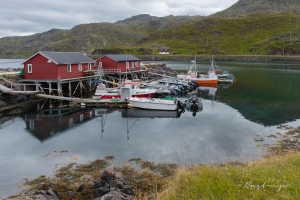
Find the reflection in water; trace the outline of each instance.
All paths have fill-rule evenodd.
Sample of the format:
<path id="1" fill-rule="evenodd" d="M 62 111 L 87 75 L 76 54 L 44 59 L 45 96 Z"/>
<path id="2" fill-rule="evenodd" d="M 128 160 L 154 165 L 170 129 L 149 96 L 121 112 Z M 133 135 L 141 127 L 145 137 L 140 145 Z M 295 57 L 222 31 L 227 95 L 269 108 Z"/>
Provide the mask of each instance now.
<path id="1" fill-rule="evenodd" d="M 160 118 L 178 118 L 178 111 L 176 110 L 172 111 L 154 110 L 150 110 L 133 108 L 131 109 L 122 109 L 121 112 L 123 118 Z"/>
<path id="2" fill-rule="evenodd" d="M 218 97 L 216 94 L 218 86 L 212 87 L 214 86 L 199 86 L 197 89 L 198 95 L 203 98 L 206 99 L 210 99 L 212 103 L 211 106 L 212 110 L 214 106 L 214 101 L 219 98 Z"/>
<path id="3" fill-rule="evenodd" d="M 113 112 L 115 110 L 112 108 L 96 108 L 95 111 L 95 116 L 97 120 L 100 118 L 101 130 L 101 139 L 103 139 L 104 129 L 105 124 L 107 117 L 108 114 Z"/>
<path id="4" fill-rule="evenodd" d="M 56 109 L 43 110 L 37 114 L 29 114 L 25 115 L 26 128 L 28 131 L 42 142 L 48 138 L 72 128 L 75 125 L 89 120 L 94 117 L 95 113 L 95 109 L 90 109 L 86 110 L 82 109 L 66 108 Z"/>
<path id="5" fill-rule="evenodd" d="M 172 111 L 154 110 L 150 110 L 134 108 L 130 108 L 132 109 L 124 109 L 120 110 L 122 118 L 126 118 L 127 120 L 127 140 L 129 140 L 129 132 L 133 125 L 141 118 L 147 118 L 151 119 L 160 118 L 179 118 L 182 112 L 184 112 L 184 110 L 177 111 L 177 110 Z M 133 121 L 131 125 L 129 125 L 129 121 Z"/>

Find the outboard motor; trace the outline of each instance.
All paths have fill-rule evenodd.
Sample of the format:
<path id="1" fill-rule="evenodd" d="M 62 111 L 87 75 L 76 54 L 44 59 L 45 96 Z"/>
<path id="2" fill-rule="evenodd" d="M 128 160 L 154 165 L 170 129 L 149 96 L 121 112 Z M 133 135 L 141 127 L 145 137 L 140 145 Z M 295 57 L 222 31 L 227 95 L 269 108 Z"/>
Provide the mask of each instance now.
<path id="1" fill-rule="evenodd" d="M 199 85 L 195 80 L 191 80 L 191 83 L 196 87 L 200 86 Z"/>
<path id="2" fill-rule="evenodd" d="M 198 105 L 196 103 L 196 99 L 195 98 L 193 99 L 192 100 L 191 110 L 194 112 L 198 111 Z"/>
<path id="3" fill-rule="evenodd" d="M 180 104 L 182 103 L 178 100 L 176 100 L 177 102 L 177 109 L 180 110 L 185 110 L 185 108 L 183 104 Z"/>

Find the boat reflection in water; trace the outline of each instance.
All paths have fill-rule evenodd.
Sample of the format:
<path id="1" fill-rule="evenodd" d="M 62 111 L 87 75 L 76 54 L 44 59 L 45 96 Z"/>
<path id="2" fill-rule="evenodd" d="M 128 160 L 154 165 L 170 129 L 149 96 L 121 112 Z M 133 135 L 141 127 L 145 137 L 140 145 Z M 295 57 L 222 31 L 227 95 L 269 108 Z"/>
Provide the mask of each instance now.
<path id="1" fill-rule="evenodd" d="M 161 110 L 149 110 L 143 109 L 133 108 L 131 109 L 122 109 L 121 113 L 123 118 L 179 118 L 181 113 L 179 112 L 181 111 L 173 110 L 169 111 Z"/>
<path id="2" fill-rule="evenodd" d="M 98 120 L 100 117 L 101 131 L 101 139 L 103 139 L 104 128 L 107 117 L 108 114 L 113 112 L 115 110 L 111 107 L 109 108 L 96 108 L 95 111 L 95 116 L 98 121 L 100 120 Z"/>
<path id="3" fill-rule="evenodd" d="M 159 118 L 180 118 L 181 113 L 185 112 L 183 111 L 185 110 L 176 111 L 178 110 L 173 110 L 169 111 L 165 110 L 150 110 L 134 108 L 130 108 L 132 109 L 123 109 L 121 110 L 121 114 L 122 118 L 126 118 L 127 122 L 127 140 L 129 140 L 129 134 L 130 130 L 137 121 L 142 118 L 148 118 L 152 119 Z M 132 121 L 131 127 L 129 124 L 129 120 Z"/>
<path id="4" fill-rule="evenodd" d="M 194 113 L 192 114 L 195 118 L 197 112 L 199 112 L 203 110 L 203 105 L 201 99 L 195 96 L 193 96 L 191 97 L 186 99 L 184 105 L 185 103 L 185 109 L 188 111 Z"/>
<path id="5" fill-rule="evenodd" d="M 65 108 L 62 109 L 55 109 L 43 110 L 36 114 L 31 114 L 25 115 L 26 129 L 34 136 L 43 142 L 45 140 L 55 135 L 73 127 L 76 124 L 82 123 L 87 121 L 93 118 L 95 114 L 95 109 L 85 109 Z"/>

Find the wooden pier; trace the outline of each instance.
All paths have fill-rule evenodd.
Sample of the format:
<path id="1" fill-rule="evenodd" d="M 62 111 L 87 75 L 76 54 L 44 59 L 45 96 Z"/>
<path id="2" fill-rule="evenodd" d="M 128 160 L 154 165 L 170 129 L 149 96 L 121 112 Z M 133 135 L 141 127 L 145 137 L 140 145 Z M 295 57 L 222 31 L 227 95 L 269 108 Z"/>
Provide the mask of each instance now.
<path id="1" fill-rule="evenodd" d="M 36 94 L 36 97 L 40 98 L 51 99 L 74 102 L 73 103 L 72 105 L 75 106 L 76 104 L 79 106 L 83 106 L 102 107 L 120 107 L 125 108 L 129 107 L 129 102 L 124 99 L 118 99 L 120 98 L 112 99 L 100 99 L 98 100 L 81 98 L 67 97 L 52 95 L 40 94 Z"/>

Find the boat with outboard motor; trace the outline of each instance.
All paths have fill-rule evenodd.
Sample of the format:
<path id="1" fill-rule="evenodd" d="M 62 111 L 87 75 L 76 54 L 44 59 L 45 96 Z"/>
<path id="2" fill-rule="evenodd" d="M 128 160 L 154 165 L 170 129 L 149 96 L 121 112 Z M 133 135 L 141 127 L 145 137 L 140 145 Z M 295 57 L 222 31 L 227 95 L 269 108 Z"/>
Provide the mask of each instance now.
<path id="1" fill-rule="evenodd" d="M 185 103 L 185 108 L 187 111 L 194 112 L 198 112 L 203 110 L 203 105 L 201 99 L 195 96 L 191 97 L 190 97 L 185 100 L 184 105 Z"/>
<path id="2" fill-rule="evenodd" d="M 177 110 L 177 109 L 182 107 L 180 100 L 171 97 L 167 98 L 147 98 L 129 97 L 131 98 L 127 98 L 127 100 L 129 103 L 130 107 L 137 108 L 155 110 Z"/>
<path id="3" fill-rule="evenodd" d="M 210 72 L 215 72 L 218 79 L 218 83 L 233 83 L 235 80 L 235 78 L 233 74 L 231 74 L 227 71 L 222 71 L 216 64 L 212 58 L 211 61 L 211 66 L 209 72 L 212 71 Z"/>
<path id="4" fill-rule="evenodd" d="M 154 97 L 157 90 L 154 88 L 141 88 L 142 83 L 140 82 L 135 82 L 128 80 L 125 81 L 117 84 L 122 87 L 116 89 L 108 88 L 107 89 L 105 84 L 101 83 L 97 86 L 96 91 L 93 97 L 91 98 L 96 99 L 105 99 L 122 98 L 122 95 L 122 94 L 126 94 L 124 98 L 129 97 L 139 97 L 152 98 Z"/>

